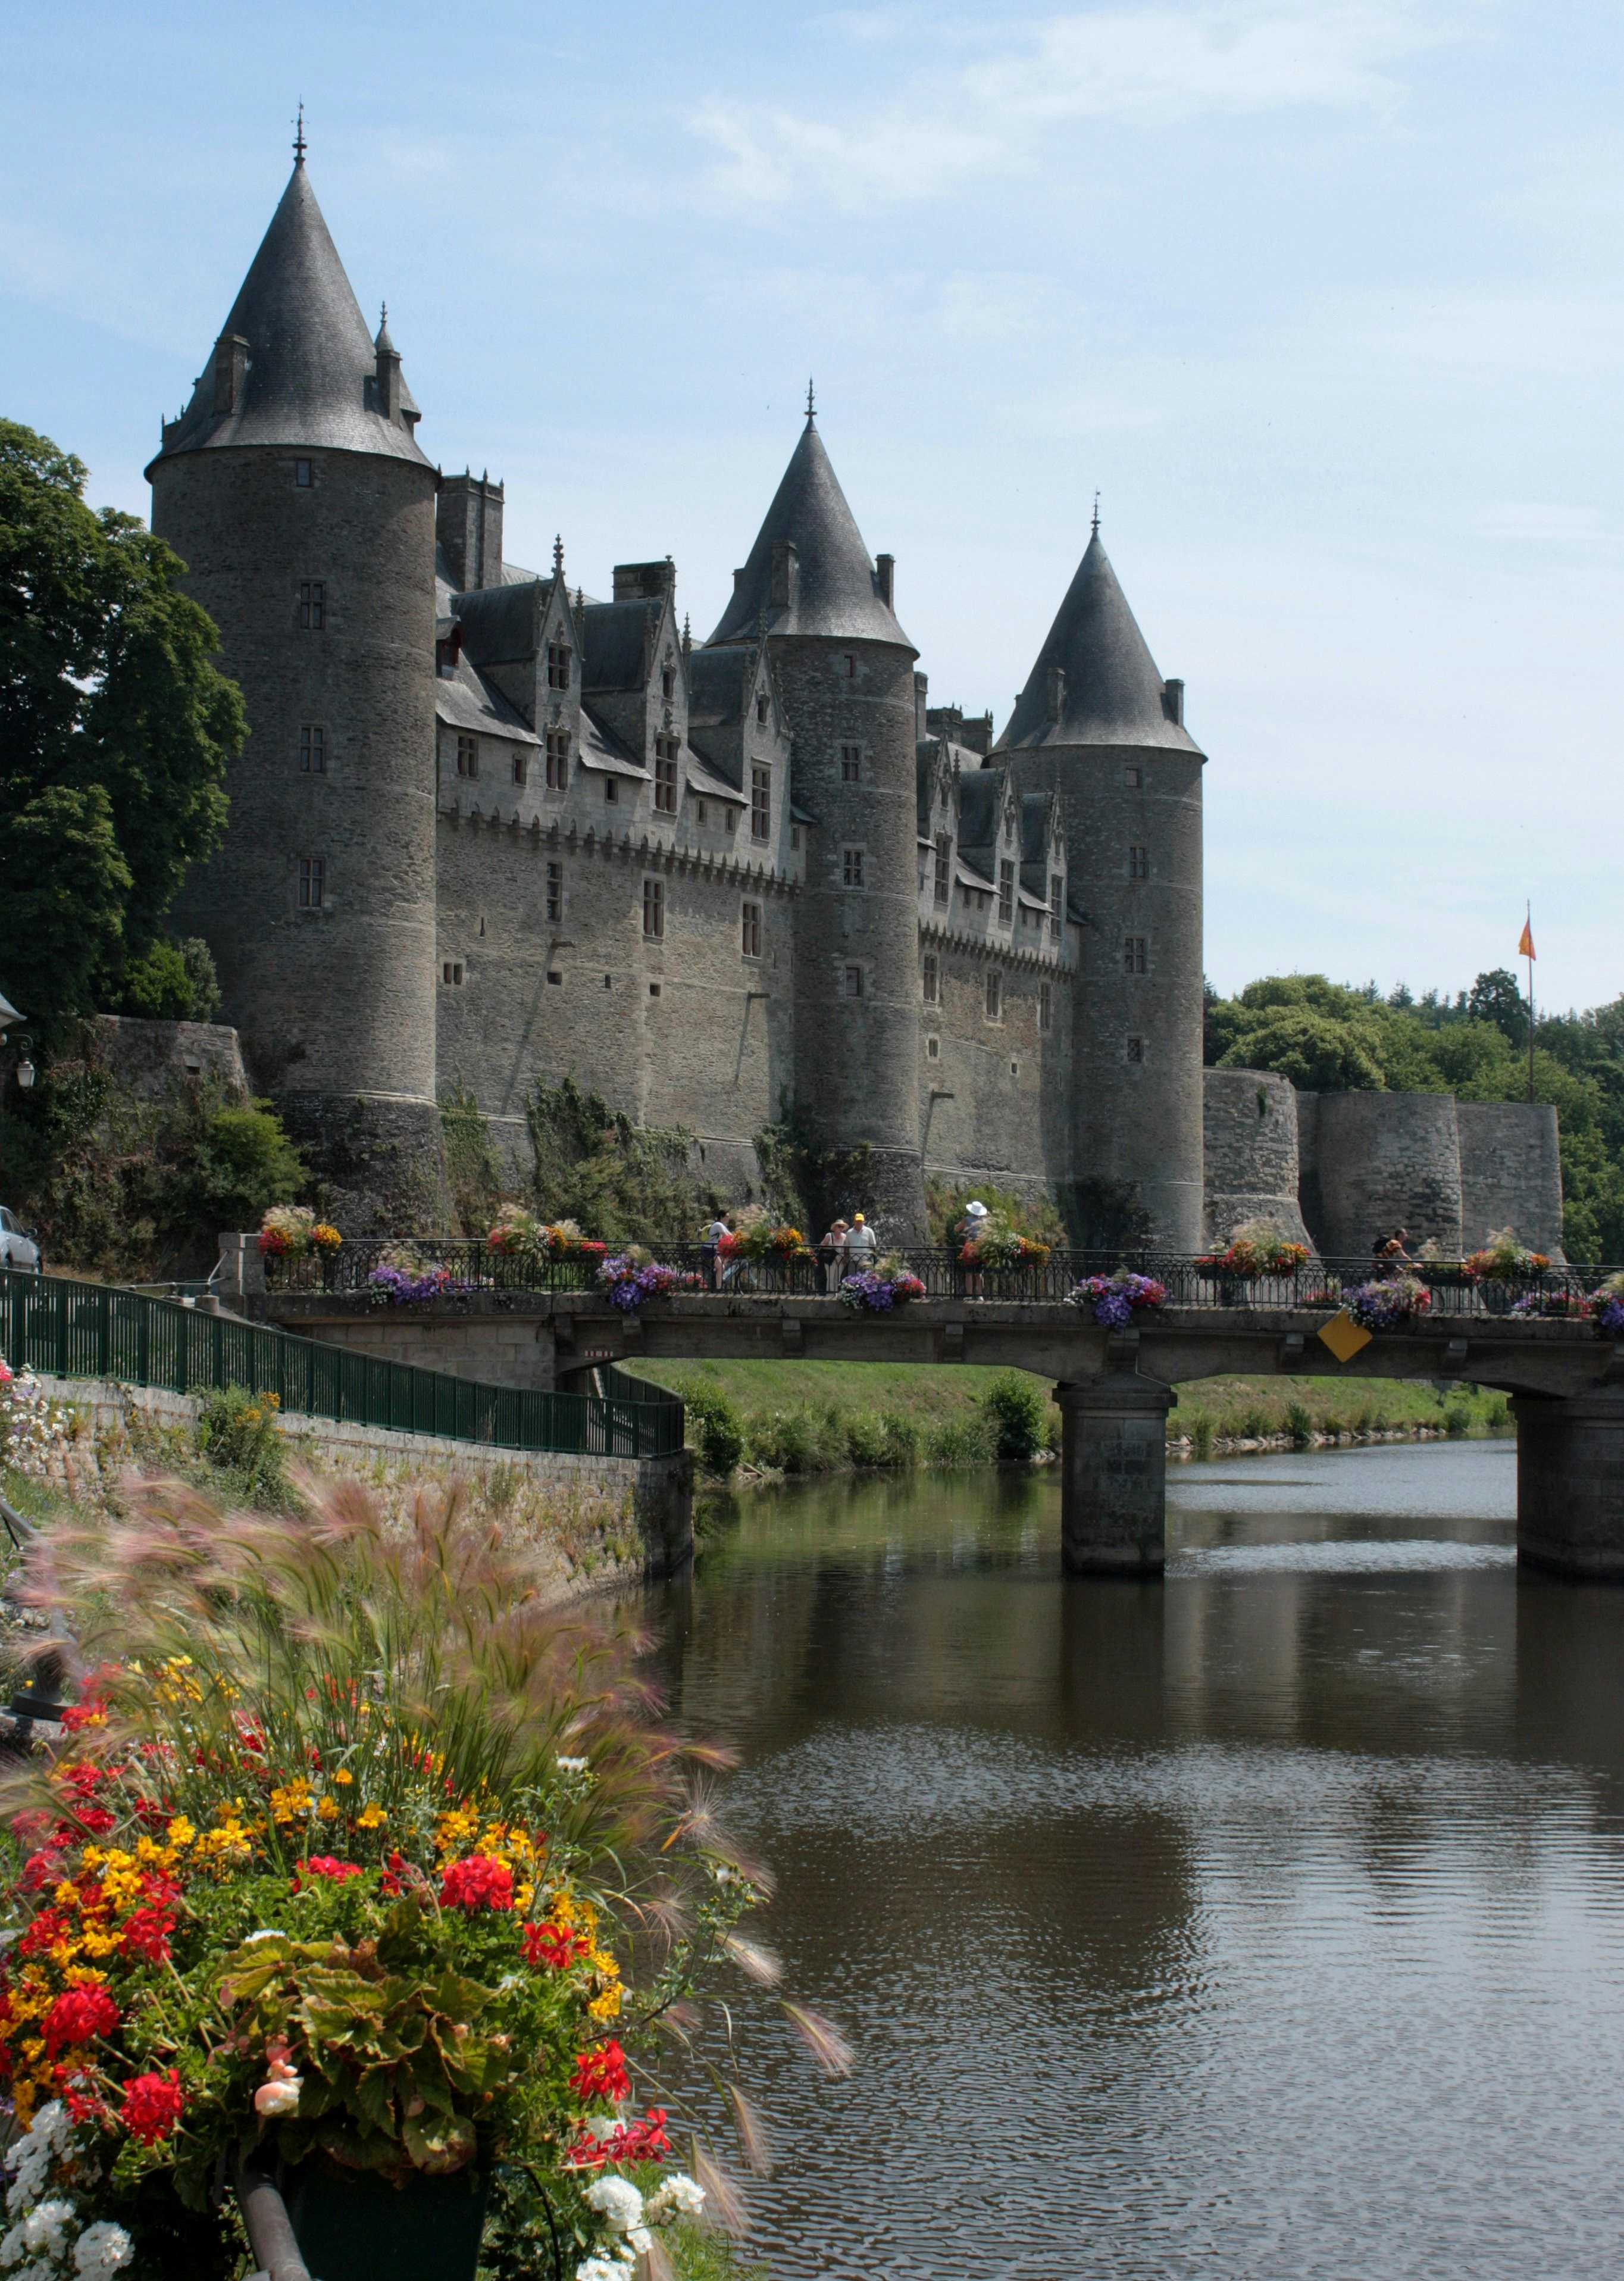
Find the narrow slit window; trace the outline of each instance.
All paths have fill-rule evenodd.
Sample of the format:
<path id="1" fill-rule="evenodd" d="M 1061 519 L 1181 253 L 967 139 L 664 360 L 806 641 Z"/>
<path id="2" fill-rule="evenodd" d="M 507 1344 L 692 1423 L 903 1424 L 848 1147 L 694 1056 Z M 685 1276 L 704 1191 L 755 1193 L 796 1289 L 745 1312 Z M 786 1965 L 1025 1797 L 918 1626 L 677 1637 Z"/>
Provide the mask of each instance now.
<path id="1" fill-rule="evenodd" d="M 985 994 L 986 1018 L 992 1023 L 1002 1020 L 1003 1006 L 1002 975 L 998 970 L 993 970 L 987 975 Z"/>
<path id="2" fill-rule="evenodd" d="M 643 933 L 646 939 L 663 940 L 665 904 L 663 881 L 652 878 L 645 878 L 643 885 Z"/>
<path id="3" fill-rule="evenodd" d="M 1150 875 L 1149 852 L 1146 847 L 1140 845 L 1131 845 L 1128 851 L 1128 875 L 1131 880 L 1146 880 Z"/>
<path id="4" fill-rule="evenodd" d="M 660 735 L 656 739 L 654 770 L 654 808 L 658 813 L 671 815 L 675 814 L 677 804 L 677 745 L 675 739 Z"/>
<path id="5" fill-rule="evenodd" d="M 864 885 L 864 863 L 865 851 L 862 847 L 848 847 L 843 850 L 843 885 L 848 889 L 861 890 Z"/>
<path id="6" fill-rule="evenodd" d="M 1124 937 L 1123 957 L 1123 971 L 1130 975 L 1145 975 L 1148 971 L 1148 939 L 1137 936 Z"/>
<path id="7" fill-rule="evenodd" d="M 300 766 L 302 772 L 318 774 L 326 772 L 325 745 L 325 730 L 321 724 L 302 724 L 300 731 Z"/>
<path id="8" fill-rule="evenodd" d="M 303 581 L 299 586 L 298 621 L 301 630 L 323 630 L 325 627 L 326 607 L 324 581 Z"/>
<path id="9" fill-rule="evenodd" d="M 549 859 L 546 870 L 546 916 L 550 922 L 559 922 L 563 917 L 564 875 L 562 861 Z"/>
<path id="10" fill-rule="evenodd" d="M 298 877 L 298 900 L 300 909 L 315 909 L 325 908 L 325 860 L 320 857 L 307 857 L 299 860 Z"/>
<path id="11" fill-rule="evenodd" d="M 570 735 L 566 730 L 554 728 L 546 731 L 545 747 L 545 783 L 548 790 L 561 792 L 568 787 Z"/>
<path id="12" fill-rule="evenodd" d="M 951 878 L 951 843 L 950 836 L 943 835 L 936 839 L 935 847 L 934 878 L 934 901 L 936 908 L 946 908 L 950 901 Z"/>
<path id="13" fill-rule="evenodd" d="M 456 742 L 456 772 L 458 778 L 473 779 L 478 777 L 478 746 L 476 738 L 469 735 L 458 734 Z"/>
<path id="14" fill-rule="evenodd" d="M 758 901 L 746 901 L 742 906 L 742 954 L 746 959 L 759 960 L 761 954 L 762 908 Z"/>
<path id="15" fill-rule="evenodd" d="M 998 890 L 998 918 L 1001 924 L 1009 924 L 1012 922 L 1014 905 L 1014 865 L 1012 860 L 1003 859 L 999 864 Z"/>
<path id="16" fill-rule="evenodd" d="M 840 749 L 842 782 L 857 783 L 861 780 L 861 748 L 854 745 L 843 745 Z"/>
<path id="17" fill-rule="evenodd" d="M 765 767 L 753 765 L 751 771 L 750 823 L 752 839 L 764 843 L 770 838 L 771 822 L 771 770 Z"/>

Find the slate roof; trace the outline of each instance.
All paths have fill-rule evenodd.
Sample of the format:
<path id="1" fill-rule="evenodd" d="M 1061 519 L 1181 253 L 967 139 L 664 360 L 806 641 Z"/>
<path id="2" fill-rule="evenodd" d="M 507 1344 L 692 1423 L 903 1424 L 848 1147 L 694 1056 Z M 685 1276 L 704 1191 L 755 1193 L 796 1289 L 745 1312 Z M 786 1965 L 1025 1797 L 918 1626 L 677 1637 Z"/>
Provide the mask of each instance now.
<path id="1" fill-rule="evenodd" d="M 535 656 L 539 629 L 552 580 L 533 579 L 526 583 L 483 588 L 451 596 L 452 614 L 462 626 L 464 652 L 477 667 L 526 661 Z"/>
<path id="2" fill-rule="evenodd" d="M 538 746 L 542 740 L 525 723 L 514 706 L 477 674 L 465 654 L 451 676 L 435 675 L 435 717 L 456 729 L 505 738 L 512 741 Z"/>
<path id="3" fill-rule="evenodd" d="M 997 844 L 1006 772 L 1001 768 L 985 768 L 961 774 L 959 784 L 958 839 L 961 847 L 972 848 L 990 847 Z"/>
<path id="4" fill-rule="evenodd" d="M 690 744 L 683 746 L 684 776 L 688 788 L 698 796 L 716 798 L 727 804 L 743 808 L 749 804 L 740 787 L 728 780 L 708 758 Z"/>
<path id="5" fill-rule="evenodd" d="M 702 647 L 694 651 L 689 661 L 689 717 L 691 724 L 714 726 L 735 723 L 741 717 L 755 677 L 756 651 L 754 646 L 740 644 L 716 649 Z"/>
<path id="6" fill-rule="evenodd" d="M 638 599 L 596 604 L 586 608 L 583 646 L 583 688 L 596 690 L 642 690 L 647 684 L 649 657 L 666 607 L 663 599 Z"/>
<path id="7" fill-rule="evenodd" d="M 596 771 L 650 782 L 651 772 L 636 760 L 605 725 L 596 719 L 583 705 L 581 709 L 579 731 L 574 757 L 582 765 Z"/>
<path id="8" fill-rule="evenodd" d="M 248 344 L 247 374 L 238 410 L 216 416 L 212 352 L 181 420 L 166 434 L 158 460 L 200 449 L 250 445 L 327 447 L 429 464 L 410 430 L 367 407 L 376 367 L 376 349 L 299 159 L 221 331 L 242 336 Z"/>
<path id="9" fill-rule="evenodd" d="M 916 652 L 879 591 L 876 572 L 814 423 L 809 417 L 729 602 L 707 646 L 751 637 L 760 622 L 773 634 L 885 641 Z M 794 607 L 774 607 L 772 602 L 774 548 L 781 541 L 793 542 L 798 556 L 798 590 Z"/>
<path id="10" fill-rule="evenodd" d="M 1023 865 L 1046 865 L 1051 844 L 1051 796 L 1044 793 L 1028 793 L 1020 797 L 1019 803 L 1019 824 L 1020 857 Z"/>
<path id="11" fill-rule="evenodd" d="M 1168 711 L 1163 682 L 1096 530 L 996 750 L 1053 746 L 1116 746 L 1168 749 L 1199 754 L 1200 747 Z M 1051 666 L 1059 666 L 1066 675 L 1061 719 L 1048 718 L 1048 676 Z"/>

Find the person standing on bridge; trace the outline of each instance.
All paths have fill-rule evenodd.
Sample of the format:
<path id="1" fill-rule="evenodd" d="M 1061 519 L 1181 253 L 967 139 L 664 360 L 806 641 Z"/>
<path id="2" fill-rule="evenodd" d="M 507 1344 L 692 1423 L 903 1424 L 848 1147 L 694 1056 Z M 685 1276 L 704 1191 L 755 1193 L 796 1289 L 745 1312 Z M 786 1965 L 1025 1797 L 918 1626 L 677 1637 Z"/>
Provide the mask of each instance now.
<path id="1" fill-rule="evenodd" d="M 978 1259 L 975 1249 L 979 1239 L 984 1232 L 989 1215 L 988 1208 L 980 1200 L 972 1200 L 966 1204 L 965 1219 L 953 1232 L 959 1247 L 961 1262 L 966 1251 Z M 979 1301 L 984 1297 L 984 1280 L 979 1264 L 965 1265 L 962 1280 L 963 1294 L 966 1299 Z"/>
<path id="2" fill-rule="evenodd" d="M 725 1212 L 717 1215 L 702 1231 L 702 1267 L 707 1288 L 714 1292 L 720 1287 L 719 1261 L 720 1242 L 731 1231 L 731 1218 Z"/>
<path id="3" fill-rule="evenodd" d="M 844 1259 L 843 1272 L 861 1274 L 873 1266 L 878 1249 L 878 1239 L 873 1228 L 868 1225 L 863 1212 L 856 1213 L 844 1241 Z"/>
<path id="4" fill-rule="evenodd" d="M 824 1286 L 827 1295 L 837 1295 L 844 1269 L 848 1225 L 843 1218 L 836 1218 L 821 1240 L 818 1248 L 818 1258 L 824 1273 Z"/>

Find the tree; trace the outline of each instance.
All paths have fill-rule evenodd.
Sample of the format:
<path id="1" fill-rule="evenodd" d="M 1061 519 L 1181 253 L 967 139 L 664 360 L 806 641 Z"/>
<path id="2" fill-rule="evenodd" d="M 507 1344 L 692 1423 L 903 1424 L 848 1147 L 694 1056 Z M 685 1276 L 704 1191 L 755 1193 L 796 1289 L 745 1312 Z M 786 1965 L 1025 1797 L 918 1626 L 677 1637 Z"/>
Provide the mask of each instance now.
<path id="1" fill-rule="evenodd" d="M 35 1017 L 86 1010 L 153 941 L 188 869 L 217 845 L 226 820 L 225 770 L 248 734 L 241 693 L 212 663 L 219 642 L 212 621 L 179 590 L 185 566 L 135 517 L 84 503 L 85 466 L 22 424 L 0 420 L 0 986 Z M 48 890 L 38 882 L 42 863 L 53 875 Z"/>
<path id="2" fill-rule="evenodd" d="M 1514 974 L 1504 968 L 1479 973 L 1467 997 L 1467 1012 L 1473 1019 L 1494 1024 L 1514 1047 L 1527 1047 L 1528 1030 L 1528 1008 Z"/>

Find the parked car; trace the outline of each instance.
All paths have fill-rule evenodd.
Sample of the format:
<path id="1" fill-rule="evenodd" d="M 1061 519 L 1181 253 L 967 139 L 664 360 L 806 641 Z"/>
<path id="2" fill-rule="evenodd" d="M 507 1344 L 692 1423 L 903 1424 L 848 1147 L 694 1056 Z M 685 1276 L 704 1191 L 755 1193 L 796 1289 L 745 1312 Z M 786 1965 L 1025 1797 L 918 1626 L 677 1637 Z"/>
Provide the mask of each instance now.
<path id="1" fill-rule="evenodd" d="M 40 1248 L 35 1237 L 24 1228 L 15 1213 L 4 1207 L 0 1207 L 0 1267 L 37 1272 L 42 1272 L 42 1261 Z"/>

